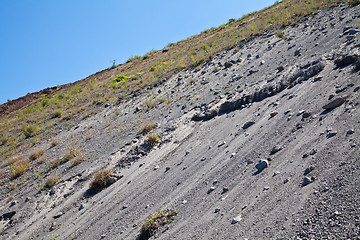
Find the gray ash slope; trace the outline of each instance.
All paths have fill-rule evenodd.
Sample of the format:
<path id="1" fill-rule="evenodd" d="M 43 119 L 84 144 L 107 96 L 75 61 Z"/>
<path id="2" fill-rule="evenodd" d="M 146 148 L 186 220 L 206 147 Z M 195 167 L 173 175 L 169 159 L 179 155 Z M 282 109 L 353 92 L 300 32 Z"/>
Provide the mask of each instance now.
<path id="1" fill-rule="evenodd" d="M 360 6 L 350 8 L 344 5 L 330 9 L 324 9 L 314 16 L 306 18 L 296 26 L 284 29 L 286 40 L 277 37 L 276 32 L 268 32 L 219 53 L 199 70 L 187 70 L 143 91 L 127 101 L 105 108 L 103 112 L 82 121 L 78 126 L 60 133 L 57 138 L 63 142 L 71 137 L 84 146 L 84 153 L 98 156 L 94 161 L 87 161 L 69 170 L 57 169 L 63 180 L 50 191 L 37 192 L 35 183 L 15 195 L 17 202 L 11 206 L 3 200 L 0 208 L 1 220 L 1 239 L 66 239 L 74 235 L 78 239 L 137 239 L 141 225 L 149 214 L 168 208 L 177 209 L 179 213 L 174 221 L 160 230 L 153 239 L 358 239 L 360 233 L 359 154 L 360 44 L 357 27 L 360 19 Z M 106 166 L 123 177 L 97 194 L 87 194 L 92 174 L 100 166 Z M 155 131 L 160 134 L 162 142 L 152 150 L 143 146 L 145 136 L 137 133 L 139 126 L 147 120 L 157 124 Z M 268 159 L 269 167 L 256 173 L 255 165 L 259 159 Z M 340 105 L 327 110 L 322 107 L 336 99 L 340 99 Z M 146 110 L 150 93 L 157 106 Z M 81 137 L 85 131 L 92 131 L 92 140 L 85 140 Z M 53 156 L 59 155 L 63 149 L 59 146 L 53 149 Z"/>

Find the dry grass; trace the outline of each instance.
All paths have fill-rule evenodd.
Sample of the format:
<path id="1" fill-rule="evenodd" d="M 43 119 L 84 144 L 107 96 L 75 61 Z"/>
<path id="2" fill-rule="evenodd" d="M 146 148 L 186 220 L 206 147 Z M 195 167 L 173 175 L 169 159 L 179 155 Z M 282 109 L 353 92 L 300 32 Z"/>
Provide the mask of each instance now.
<path id="1" fill-rule="evenodd" d="M 51 188 L 52 187 L 59 181 L 61 177 L 57 176 L 49 176 L 48 179 L 47 177 L 43 186 L 43 189 L 47 188 Z"/>
<path id="2" fill-rule="evenodd" d="M 2 179 L 6 177 L 7 175 L 6 171 L 4 169 L 0 169 L 0 179 Z"/>
<path id="3" fill-rule="evenodd" d="M 160 228 L 161 227 L 172 222 L 177 214 L 178 214 L 178 210 L 172 210 L 166 209 L 168 210 L 163 210 L 153 214 L 147 218 L 141 228 L 141 239 L 147 239 L 154 235 Z"/>
<path id="4" fill-rule="evenodd" d="M 146 144 L 150 146 L 154 146 L 159 143 L 160 143 L 161 140 L 159 135 L 155 133 L 147 135 L 147 137 L 145 141 Z"/>
<path id="5" fill-rule="evenodd" d="M 11 179 L 14 179 L 26 173 L 30 166 L 29 161 L 25 159 L 21 160 L 19 160 L 14 163 L 14 164 L 10 166 L 10 175 Z"/>
<path id="6" fill-rule="evenodd" d="M 103 168 L 98 170 L 94 173 L 92 183 L 91 181 L 90 188 L 93 189 L 97 189 L 102 188 L 106 186 L 111 175 L 111 171 L 109 169 Z"/>
<path id="7" fill-rule="evenodd" d="M 68 149 L 65 153 L 63 157 L 63 160 L 61 161 L 66 162 L 74 158 L 80 154 L 80 150 L 74 147 L 68 147 Z"/>
<path id="8" fill-rule="evenodd" d="M 34 160 L 35 160 L 40 157 L 45 153 L 45 150 L 43 149 L 38 149 L 40 150 L 36 150 L 32 152 L 31 153 L 29 157 L 29 159 L 33 161 Z"/>
<path id="9" fill-rule="evenodd" d="M 149 123 L 142 125 L 142 126 L 139 131 L 139 133 L 141 133 L 145 134 L 151 132 L 154 128 L 155 130 L 155 125 L 151 123 Z"/>
<path id="10" fill-rule="evenodd" d="M 58 158 L 54 158 L 56 159 L 51 160 L 49 164 L 49 166 L 52 170 L 53 169 L 57 168 L 60 164 L 60 160 Z"/>
<path id="11" fill-rule="evenodd" d="M 55 147 L 56 146 L 59 144 L 59 141 L 55 139 L 52 139 L 51 144 L 51 148 Z"/>
<path id="12" fill-rule="evenodd" d="M 87 159 L 82 155 L 78 155 L 80 156 L 76 156 L 75 158 L 71 163 L 72 167 L 73 167 L 81 163 Z"/>

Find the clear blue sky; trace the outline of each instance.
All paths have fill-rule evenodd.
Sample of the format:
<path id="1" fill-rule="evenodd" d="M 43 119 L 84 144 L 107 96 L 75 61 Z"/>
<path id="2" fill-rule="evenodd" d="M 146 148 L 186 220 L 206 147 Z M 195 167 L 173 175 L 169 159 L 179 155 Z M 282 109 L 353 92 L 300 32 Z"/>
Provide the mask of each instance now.
<path id="1" fill-rule="evenodd" d="M 5 102 L 42 89 L 80 80 L 96 72 L 111 66 L 114 59 L 117 64 L 124 63 L 130 56 L 143 55 L 152 50 L 162 49 L 169 43 L 179 41 L 213 27 L 217 27 L 232 18 L 238 18 L 247 13 L 261 9 L 274 3 L 275 0 L 184 0 L 180 1 L 166 0 L 72 0 L 0 0 L 0 104 Z"/>

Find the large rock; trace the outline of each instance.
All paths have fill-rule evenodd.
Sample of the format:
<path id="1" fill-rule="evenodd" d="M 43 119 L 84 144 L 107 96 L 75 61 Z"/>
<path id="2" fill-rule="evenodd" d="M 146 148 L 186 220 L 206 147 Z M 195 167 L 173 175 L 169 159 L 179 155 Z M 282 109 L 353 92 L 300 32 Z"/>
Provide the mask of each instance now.
<path id="1" fill-rule="evenodd" d="M 339 97 L 329 103 L 323 106 L 322 108 L 326 110 L 330 110 L 341 105 L 345 102 L 346 99 L 343 97 Z"/>

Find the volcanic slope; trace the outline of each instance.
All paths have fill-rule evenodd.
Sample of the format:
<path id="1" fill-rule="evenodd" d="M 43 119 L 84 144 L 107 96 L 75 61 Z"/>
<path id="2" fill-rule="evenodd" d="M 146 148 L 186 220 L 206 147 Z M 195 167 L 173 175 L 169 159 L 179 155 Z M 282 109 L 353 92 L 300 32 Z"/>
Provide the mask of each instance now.
<path id="1" fill-rule="evenodd" d="M 183 71 L 160 83 L 150 86 L 140 94 L 118 104 L 108 106 L 100 113 L 85 119 L 73 128 L 60 132 L 56 138 L 61 142 L 75 143 L 83 146 L 82 151 L 98 157 L 93 161 L 85 161 L 71 168 L 59 168 L 52 171 L 52 175 L 62 176 L 62 180 L 49 190 L 36 191 L 41 181 L 29 183 L 26 188 L 13 192 L 14 200 L 2 199 L 0 210 L 1 220 L 1 239 L 110 239 L 140 239 L 140 228 L 149 215 L 164 209 L 176 209 L 178 213 L 172 222 L 159 229 L 151 239 L 299 239 L 357 239 L 360 233 L 359 154 L 359 125 L 360 59 L 358 29 L 360 18 L 360 6 L 340 5 L 330 9 L 323 9 L 313 16 L 308 16 L 295 26 L 285 28 L 282 34 L 270 31 L 242 42 L 232 48 L 220 52 L 200 68 Z M 88 190 L 94 171 L 101 167 L 111 169 L 116 176 L 113 184 L 97 192 Z M 139 133 L 139 126 L 154 123 L 152 133 L 160 135 L 161 142 L 151 147 L 146 134 Z M 59 157 L 63 150 L 60 145 L 52 147 L 48 157 Z M 268 167 L 258 172 L 255 166 L 261 158 L 267 161 Z M 112 132 L 127 129 L 120 142 Z M 49 146 L 50 142 L 43 142 L 41 147 Z"/>

